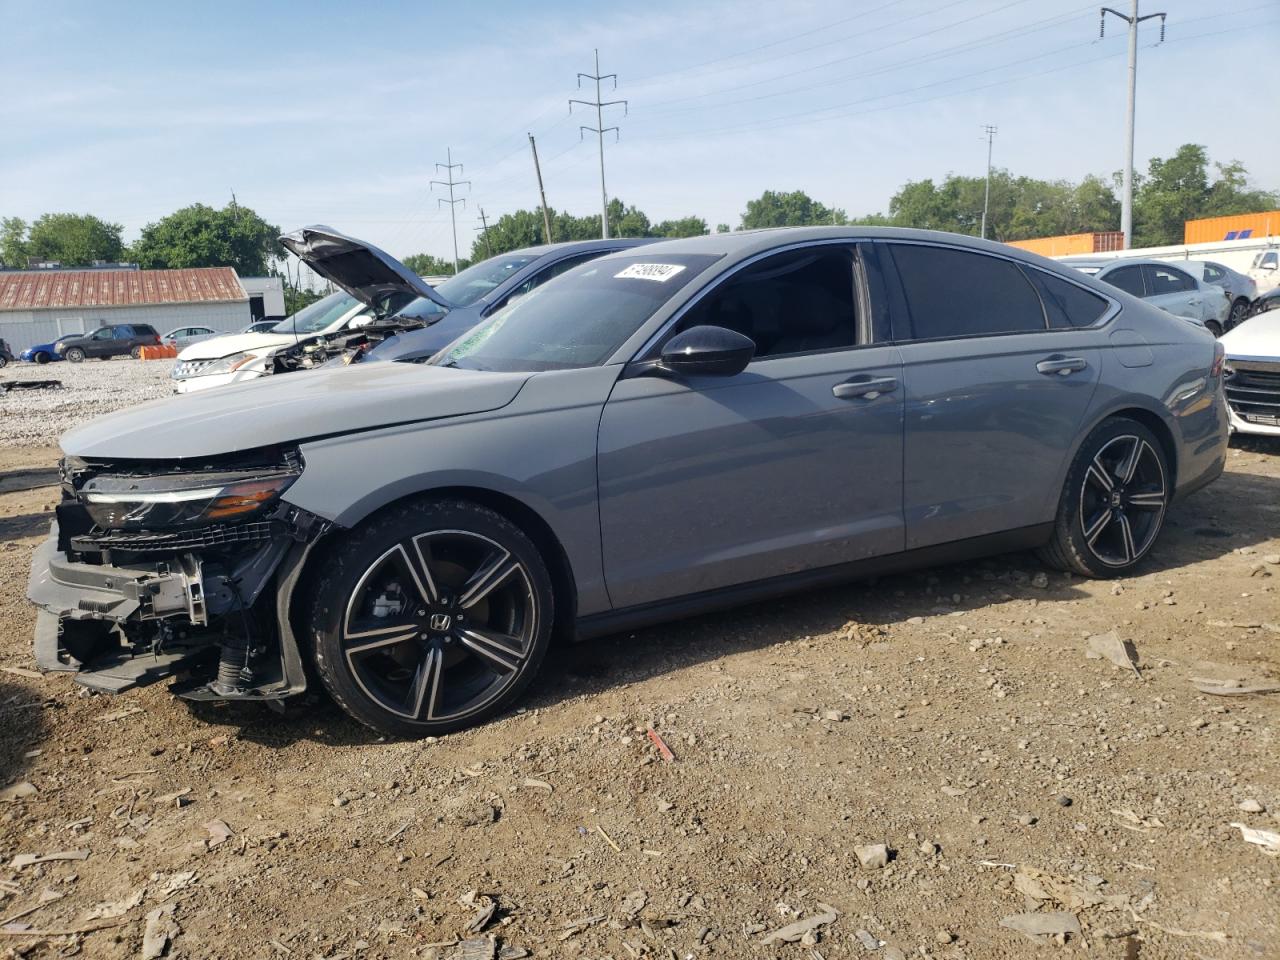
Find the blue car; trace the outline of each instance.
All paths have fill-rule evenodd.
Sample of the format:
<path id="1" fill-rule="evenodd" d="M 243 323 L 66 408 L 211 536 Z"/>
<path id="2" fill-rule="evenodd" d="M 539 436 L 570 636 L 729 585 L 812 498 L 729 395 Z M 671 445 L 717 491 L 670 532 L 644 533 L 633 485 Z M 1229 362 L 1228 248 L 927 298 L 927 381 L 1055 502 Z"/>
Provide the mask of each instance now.
<path id="1" fill-rule="evenodd" d="M 60 361 L 65 358 L 55 350 L 55 345 L 59 342 L 76 338 L 84 335 L 77 333 L 71 333 L 62 336 L 51 342 L 34 345 L 22 352 L 19 359 L 25 362 L 33 362 L 39 364 Z"/>
<path id="2" fill-rule="evenodd" d="M 521 249 L 496 256 L 467 268 L 436 286 L 434 291 L 449 307 L 431 299 L 419 298 L 400 311 L 395 320 L 421 320 L 426 326 L 389 337 L 361 356 L 362 360 L 425 360 L 504 306 L 571 268 L 606 254 L 652 242 L 654 238 L 616 238 L 607 240 L 565 242 Z M 323 263 L 309 260 L 309 266 L 326 276 Z"/>

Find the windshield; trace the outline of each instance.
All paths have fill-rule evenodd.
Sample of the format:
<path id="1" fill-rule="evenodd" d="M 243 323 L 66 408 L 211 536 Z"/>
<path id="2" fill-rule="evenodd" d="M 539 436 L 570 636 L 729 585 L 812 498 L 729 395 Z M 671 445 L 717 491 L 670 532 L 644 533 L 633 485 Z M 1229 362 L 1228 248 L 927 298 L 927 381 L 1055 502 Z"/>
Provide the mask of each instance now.
<path id="1" fill-rule="evenodd" d="M 360 303 L 356 298 L 345 292 L 334 292 L 300 310 L 271 328 L 271 332 L 291 334 L 311 334 L 325 329 Z"/>
<path id="2" fill-rule="evenodd" d="M 540 371 L 593 366 L 604 362 L 668 300 L 719 257 L 713 254 L 607 258 L 587 263 L 538 288 L 494 314 L 492 318 L 431 360 L 433 364 L 483 370 L 514 371 Z"/>
<path id="3" fill-rule="evenodd" d="M 538 254 L 514 254 L 495 257 L 472 266 L 439 284 L 435 289 L 447 300 L 457 305 L 466 306 L 478 300 L 537 258 Z"/>

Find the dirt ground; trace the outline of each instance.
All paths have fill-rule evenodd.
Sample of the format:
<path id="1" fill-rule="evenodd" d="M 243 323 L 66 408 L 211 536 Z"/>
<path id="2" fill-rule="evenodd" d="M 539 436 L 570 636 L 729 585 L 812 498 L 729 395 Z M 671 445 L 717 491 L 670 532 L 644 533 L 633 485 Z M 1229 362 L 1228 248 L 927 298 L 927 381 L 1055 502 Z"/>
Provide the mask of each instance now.
<path id="1" fill-rule="evenodd" d="M 1245 841 L 1238 826 L 1280 832 L 1280 695 L 1214 696 L 1197 691 L 1193 677 L 1280 685 L 1280 444 L 1236 443 L 1223 479 L 1173 510 L 1164 536 L 1141 577 L 1093 583 L 1042 570 L 1032 556 L 1016 555 L 802 595 L 556 651 L 524 710 L 470 732 L 421 743 L 381 741 L 324 704 L 285 718 L 261 709 L 191 711 L 161 686 L 115 698 L 88 695 L 65 676 L 31 675 L 32 614 L 23 598 L 31 550 L 44 534 L 54 487 L 0 493 L 0 782 L 29 782 L 37 792 L 0 802 L 0 957 L 362 958 L 464 956 L 456 940 L 472 937 L 465 956 L 604 958 L 970 958 L 1081 955 L 1109 958 L 1280 958 L 1280 859 Z M 57 456 L 51 448 L 0 449 L 0 491 L 14 490 Z M 1114 631 L 1137 648 L 1139 672 L 1086 656 L 1089 636 Z M 1036 943 L 1001 920 L 1082 931 Z M 764 942 L 777 930 L 810 918 L 815 924 L 804 940 Z M 71 852 L 88 856 L 17 867 L 15 856 Z M 665 762 L 645 733 L 651 724 L 675 755 Z"/>

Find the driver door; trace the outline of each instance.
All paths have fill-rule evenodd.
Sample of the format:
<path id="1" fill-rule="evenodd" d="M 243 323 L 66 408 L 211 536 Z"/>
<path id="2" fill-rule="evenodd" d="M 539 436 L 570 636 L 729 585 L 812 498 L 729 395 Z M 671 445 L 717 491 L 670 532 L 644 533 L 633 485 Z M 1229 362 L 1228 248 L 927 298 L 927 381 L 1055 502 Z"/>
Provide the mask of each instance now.
<path id="1" fill-rule="evenodd" d="M 105 327 L 100 327 L 91 333 L 83 346 L 87 357 L 96 357 L 101 358 L 109 356 L 113 340 L 113 329 Z"/>
<path id="2" fill-rule="evenodd" d="M 756 357 L 740 375 L 652 376 L 623 373 L 605 405 L 600 424 L 597 459 L 603 560 L 608 591 L 615 609 L 645 604 L 899 551 L 905 545 L 902 506 L 903 398 L 898 348 L 872 343 L 864 317 L 867 301 L 853 244 L 816 244 L 761 259 L 728 277 L 695 303 L 662 339 L 705 323 L 730 328 L 756 341 Z"/>

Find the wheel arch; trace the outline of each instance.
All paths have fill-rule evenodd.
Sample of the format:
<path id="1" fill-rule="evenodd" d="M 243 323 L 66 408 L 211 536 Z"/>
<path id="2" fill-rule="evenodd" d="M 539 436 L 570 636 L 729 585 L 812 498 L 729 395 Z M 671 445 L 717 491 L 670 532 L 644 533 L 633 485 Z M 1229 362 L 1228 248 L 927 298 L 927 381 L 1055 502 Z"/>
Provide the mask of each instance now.
<path id="1" fill-rule="evenodd" d="M 1170 483 L 1170 491 L 1177 489 L 1179 467 L 1176 439 L 1172 428 L 1164 416 L 1149 408 L 1133 403 L 1121 403 L 1098 416 L 1082 431 L 1073 448 L 1071 457 L 1068 461 L 1068 470 L 1074 461 L 1086 439 L 1100 424 L 1111 418 L 1128 418 L 1140 423 L 1151 431 L 1159 441 L 1171 474 Z"/>

